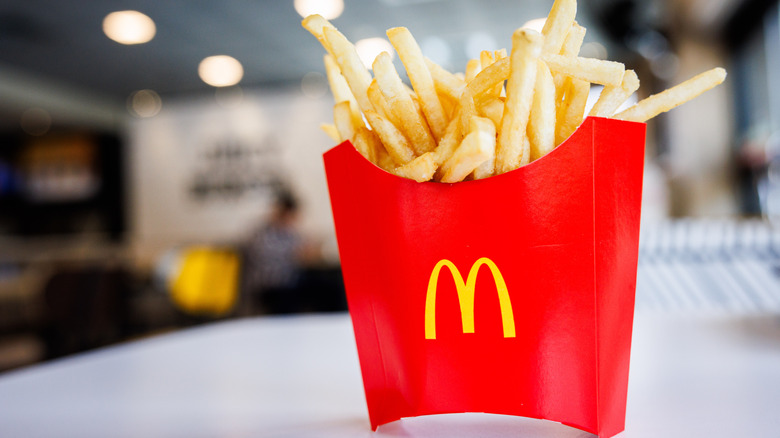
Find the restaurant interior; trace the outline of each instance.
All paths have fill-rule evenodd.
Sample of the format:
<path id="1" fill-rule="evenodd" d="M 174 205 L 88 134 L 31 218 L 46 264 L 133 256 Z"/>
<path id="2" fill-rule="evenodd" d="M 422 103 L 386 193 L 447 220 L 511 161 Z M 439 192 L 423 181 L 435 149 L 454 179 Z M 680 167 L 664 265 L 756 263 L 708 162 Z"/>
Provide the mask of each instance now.
<path id="1" fill-rule="evenodd" d="M 300 25 L 303 17 L 316 12 L 326 17 L 354 43 L 367 66 L 380 51 L 393 52 L 384 31 L 394 26 L 408 26 L 426 57 L 452 72 L 459 72 L 483 50 L 510 49 L 515 28 L 542 26 L 553 1 L 467 0 L 240 0 L 206 1 L 107 0 L 78 2 L 0 0 L 0 378 L 74 356 L 236 320 L 348 313 L 348 308 L 322 154 L 337 144 L 319 126 L 333 121 L 334 100 L 323 63 L 324 47 Z M 617 61 L 636 71 L 641 81 L 632 103 L 717 66 L 729 72 L 725 83 L 647 123 L 635 312 L 770 315 L 775 339 L 780 339 L 780 102 L 780 82 L 772 71 L 780 71 L 780 11 L 777 0 L 593 0 L 579 2 L 576 21 L 588 30 L 579 56 Z M 285 230 L 277 244 L 294 264 L 259 254 L 263 233 L 275 225 Z M 276 288 L 261 285 L 272 275 L 295 276 L 295 281 Z M 590 89 L 589 105 L 596 101 L 603 87 Z M 405 80 L 401 60 L 394 54 L 393 61 Z"/>

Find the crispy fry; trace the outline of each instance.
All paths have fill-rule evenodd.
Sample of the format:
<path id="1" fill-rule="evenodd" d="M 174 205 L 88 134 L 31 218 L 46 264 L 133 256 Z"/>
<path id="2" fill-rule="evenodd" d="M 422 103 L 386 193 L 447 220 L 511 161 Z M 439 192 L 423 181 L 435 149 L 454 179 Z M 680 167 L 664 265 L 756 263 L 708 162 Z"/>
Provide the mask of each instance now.
<path id="1" fill-rule="evenodd" d="M 341 142 L 340 135 L 335 125 L 331 124 L 321 123 L 319 126 L 322 131 L 327 135 L 335 142 Z"/>
<path id="2" fill-rule="evenodd" d="M 338 131 L 341 141 L 349 140 L 352 139 L 357 129 L 357 128 L 353 123 L 348 100 L 338 103 L 333 107 L 334 123 Z"/>
<path id="3" fill-rule="evenodd" d="M 509 77 L 510 73 L 510 58 L 506 57 L 495 62 L 490 66 L 482 71 L 472 80 L 468 82 L 467 87 L 472 95 L 478 98 L 483 94 L 487 92 L 497 85 L 501 83 Z"/>
<path id="4" fill-rule="evenodd" d="M 555 147 L 556 104 L 555 99 L 556 91 L 552 75 L 549 69 L 544 62 L 540 61 L 537 64 L 536 86 L 529 119 L 528 136 L 530 143 L 530 157 L 531 161 L 537 159 L 546 154 Z"/>
<path id="5" fill-rule="evenodd" d="M 435 150 L 435 158 L 437 165 L 441 165 L 450 158 L 458 146 L 462 137 L 459 120 L 460 120 L 460 115 L 456 114 L 448 125 L 444 136 Z"/>
<path id="6" fill-rule="evenodd" d="M 470 132 L 470 127 L 471 119 L 477 116 L 477 109 L 473 97 L 467 87 L 462 94 L 460 101 L 460 126 L 461 132 L 466 133 Z"/>
<path id="7" fill-rule="evenodd" d="M 569 87 L 566 93 L 566 100 L 558 114 L 555 138 L 555 144 L 559 145 L 571 135 L 583 121 L 585 108 L 589 94 L 590 82 L 572 78 L 569 83 Z"/>
<path id="8" fill-rule="evenodd" d="M 465 73 L 465 80 L 467 83 L 472 81 L 476 76 L 482 69 L 482 67 L 479 59 L 472 59 L 467 62 Z"/>
<path id="9" fill-rule="evenodd" d="M 483 163 L 489 160 L 494 153 L 495 147 L 495 129 L 490 130 L 488 127 L 493 127 L 492 122 L 488 121 L 482 125 L 486 130 L 478 129 L 474 130 L 464 138 L 461 144 L 454 153 L 442 166 L 442 175 L 441 182 L 448 183 L 455 183 L 463 180 Z"/>
<path id="10" fill-rule="evenodd" d="M 645 99 L 628 109 L 614 116 L 614 118 L 621 120 L 640 122 L 644 122 L 662 113 L 670 110 L 696 97 L 723 82 L 726 77 L 726 71 L 721 68 L 714 68 L 665 91 L 649 97 Z"/>
<path id="11" fill-rule="evenodd" d="M 403 27 L 390 28 L 386 33 L 391 43 L 394 47 L 406 69 L 410 81 L 419 99 L 422 112 L 427 121 L 434 138 L 438 141 L 444 134 L 447 122 L 444 110 L 437 94 L 432 76 L 426 65 L 425 60 L 417 43 L 407 28 Z"/>
<path id="12" fill-rule="evenodd" d="M 355 147 L 365 158 L 373 163 L 376 161 L 373 146 L 369 137 L 374 133 L 362 125 L 356 131 L 351 141 Z"/>
<path id="13" fill-rule="evenodd" d="M 500 126 L 503 114 L 503 110 L 505 102 L 505 99 L 501 97 L 494 99 L 490 100 L 484 103 L 478 108 L 478 112 L 483 116 L 488 118 L 493 122 L 495 126 Z"/>
<path id="14" fill-rule="evenodd" d="M 398 126 L 400 123 L 395 117 L 379 87 L 377 80 L 373 79 L 367 91 L 367 94 L 376 112 L 383 117 L 391 121 L 394 125 Z"/>
<path id="15" fill-rule="evenodd" d="M 589 58 L 564 56 L 560 55 L 548 55 L 544 55 L 544 60 L 552 71 L 562 73 L 571 77 L 593 83 L 605 85 L 620 85 L 625 68 L 623 64 L 615 62 Z"/>
<path id="16" fill-rule="evenodd" d="M 526 136 L 526 130 L 532 101 L 537 69 L 537 61 L 541 51 L 543 37 L 536 32 L 528 29 L 517 29 L 513 35 L 513 45 L 510 57 L 511 63 L 511 73 L 506 86 L 507 96 L 496 149 L 496 174 L 506 173 L 530 161 L 529 151 L 525 149 L 522 138 Z M 500 64 L 497 62 L 492 65 Z"/>
<path id="17" fill-rule="evenodd" d="M 462 79 L 451 73 L 434 62 L 426 58 L 426 64 L 431 74 L 434 81 L 434 85 L 438 93 L 445 96 L 454 101 L 459 100 L 462 91 L 466 84 Z"/>
<path id="18" fill-rule="evenodd" d="M 577 8 L 577 4 L 576 0 L 555 0 L 546 20 L 542 32 L 544 36 L 543 52 L 549 54 L 558 54 L 575 19 Z"/>
<path id="19" fill-rule="evenodd" d="M 397 72 L 392 64 L 389 54 L 383 52 L 374 60 L 373 69 L 380 89 L 399 124 L 399 128 L 409 140 L 416 155 L 421 155 L 434 149 L 436 144 L 427 124 L 418 112 L 411 96 L 404 86 Z"/>
<path id="20" fill-rule="evenodd" d="M 403 165 L 411 161 L 415 158 L 415 154 L 408 140 L 404 136 L 391 122 L 377 114 L 376 112 L 369 110 L 364 113 L 369 123 L 380 139 L 388 153 L 397 165 Z"/>
<path id="21" fill-rule="evenodd" d="M 339 66 L 340 70 L 359 106 L 362 111 L 372 110 L 373 108 L 367 96 L 367 90 L 371 80 L 371 75 L 361 61 L 353 44 L 348 41 L 345 36 L 333 27 L 325 27 L 323 30 L 327 43 L 330 47 L 334 58 Z"/>
<path id="22" fill-rule="evenodd" d="M 341 73 L 337 64 L 331 55 L 325 54 L 324 61 L 328 82 L 334 98 L 335 103 L 346 101 L 349 102 L 349 106 L 350 112 L 354 126 L 363 126 L 363 120 L 357 103 L 346 81 Z"/>
<path id="23" fill-rule="evenodd" d="M 405 165 L 396 168 L 392 170 L 395 175 L 414 180 L 418 182 L 423 182 L 430 181 L 433 177 L 437 169 L 437 165 L 435 161 L 435 154 L 433 151 L 421 155 Z"/>
<path id="24" fill-rule="evenodd" d="M 608 86 L 603 89 L 597 101 L 594 105 L 589 114 L 590 116 L 605 117 L 611 117 L 623 103 L 638 89 L 640 84 L 636 73 L 632 70 L 627 70 L 624 74 L 622 82 L 620 86 Z"/>
<path id="25" fill-rule="evenodd" d="M 302 26 L 318 39 L 328 53 L 332 55 L 333 53 L 324 33 L 324 28 L 330 28 L 336 31 L 336 29 L 328 20 L 317 14 L 306 16 L 302 21 Z"/>
<path id="26" fill-rule="evenodd" d="M 574 22 L 569 30 L 559 55 L 575 57 L 578 56 L 582 46 L 586 32 L 586 28 Z"/>
<path id="27" fill-rule="evenodd" d="M 477 167 L 472 173 L 473 180 L 483 179 L 494 175 L 495 171 L 495 153 L 496 131 L 496 125 L 490 119 L 478 117 L 473 117 L 471 123 L 471 132 L 480 132 L 480 141 L 485 143 L 487 148 L 490 152 L 489 158 Z"/>

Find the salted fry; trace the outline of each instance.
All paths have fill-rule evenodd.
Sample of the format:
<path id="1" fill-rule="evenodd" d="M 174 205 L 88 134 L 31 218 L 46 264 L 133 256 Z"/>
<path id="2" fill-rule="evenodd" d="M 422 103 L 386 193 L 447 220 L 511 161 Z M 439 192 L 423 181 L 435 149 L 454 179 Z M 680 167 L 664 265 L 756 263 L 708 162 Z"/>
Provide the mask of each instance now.
<path id="1" fill-rule="evenodd" d="M 353 123 L 349 102 L 347 101 L 337 103 L 333 108 L 334 124 L 338 131 L 341 141 L 349 140 L 353 138 L 357 128 Z"/>
<path id="2" fill-rule="evenodd" d="M 346 81 L 341 73 L 337 64 L 332 56 L 328 54 L 324 56 L 324 63 L 326 70 L 327 79 L 334 98 L 335 103 L 346 101 L 349 102 L 349 106 L 350 112 L 354 126 L 363 126 L 363 122 L 359 107 Z"/>
<path id="3" fill-rule="evenodd" d="M 354 135 L 351 140 L 353 145 L 368 161 L 375 162 L 374 152 L 372 144 L 368 137 L 374 133 L 365 127 L 361 125 L 356 131 Z"/>
<path id="4" fill-rule="evenodd" d="M 575 19 L 577 8 L 577 4 L 576 0 L 555 0 L 546 20 L 542 32 L 544 39 L 543 52 L 549 54 L 557 54 L 559 53 L 571 26 Z"/>
<path id="5" fill-rule="evenodd" d="M 408 139 L 417 156 L 435 149 L 436 144 L 427 124 L 418 112 L 411 96 L 403 84 L 388 54 L 384 51 L 375 60 L 373 66 L 375 77 L 384 96 L 394 116 L 398 120 L 401 131 Z"/>
<path id="6" fill-rule="evenodd" d="M 330 55 L 334 54 L 325 36 L 324 29 L 327 28 L 336 29 L 328 20 L 317 14 L 306 16 L 302 21 L 302 26 L 318 39 L 318 40 Z"/>
<path id="7" fill-rule="evenodd" d="M 470 127 L 471 119 L 477 116 L 477 108 L 472 95 L 467 88 L 462 94 L 460 101 L 460 126 L 461 132 L 466 133 L 470 132 Z"/>
<path id="8" fill-rule="evenodd" d="M 639 87 L 639 80 L 636 74 L 633 70 L 627 70 L 624 74 L 623 79 L 620 86 L 608 86 L 603 89 L 597 101 L 591 110 L 588 116 L 605 117 L 611 117 L 618 109 Z"/>
<path id="9" fill-rule="evenodd" d="M 482 67 L 479 59 L 472 59 L 467 62 L 465 73 L 465 80 L 467 83 L 472 81 L 476 76 L 482 69 Z"/>
<path id="10" fill-rule="evenodd" d="M 322 131 L 327 135 L 335 142 L 341 142 L 341 138 L 339 133 L 335 125 L 331 124 L 321 123 L 319 126 Z"/>
<path id="11" fill-rule="evenodd" d="M 698 75 L 684 82 L 665 91 L 649 97 L 645 99 L 628 109 L 614 116 L 616 119 L 637 122 L 644 122 L 662 113 L 670 110 L 694 98 L 720 84 L 726 79 L 726 71 L 721 68 L 715 68 Z"/>
<path id="12" fill-rule="evenodd" d="M 433 177 L 438 167 L 435 160 L 435 154 L 433 151 L 421 155 L 405 165 L 396 168 L 392 170 L 395 175 L 421 182 L 430 181 Z"/>
<path id="13" fill-rule="evenodd" d="M 441 172 L 442 174 L 441 182 L 446 183 L 455 183 L 463 180 L 485 161 L 489 160 L 493 153 L 495 142 L 495 132 L 492 136 L 479 130 L 476 130 L 465 136 L 461 144 L 450 158 L 442 166 Z"/>
<path id="14" fill-rule="evenodd" d="M 555 144 L 558 145 L 568 138 L 577 128 L 582 123 L 589 93 L 590 85 L 587 81 L 572 78 L 569 82 L 569 86 L 566 92 L 566 100 L 558 113 L 558 117 L 555 138 Z"/>
<path id="15" fill-rule="evenodd" d="M 625 69 L 623 64 L 615 62 L 589 58 L 564 56 L 560 55 L 545 55 L 544 60 L 552 71 L 562 73 L 571 77 L 593 83 L 597 83 L 603 85 L 620 85 Z"/>
<path id="16" fill-rule="evenodd" d="M 426 65 L 422 52 L 414 38 L 406 27 L 397 27 L 389 29 L 386 33 L 389 39 L 405 67 L 412 86 L 420 101 L 421 110 L 427 121 L 434 138 L 438 141 L 444 134 L 447 122 L 444 110 L 437 94 L 432 76 Z"/>
<path id="17" fill-rule="evenodd" d="M 486 118 L 474 117 L 471 121 L 471 132 L 480 132 L 479 141 L 484 142 L 483 147 L 490 151 L 490 157 L 471 172 L 474 180 L 487 178 L 494 175 L 495 171 L 495 153 L 496 131 L 496 125 L 490 120 Z"/>
<path id="18" fill-rule="evenodd" d="M 462 135 L 459 122 L 460 118 L 459 114 L 456 114 L 448 125 L 444 136 L 437 147 L 434 152 L 437 165 L 440 165 L 447 161 L 452 155 L 460 143 Z"/>
<path id="19" fill-rule="evenodd" d="M 535 90 L 529 119 L 528 136 L 530 144 L 530 158 L 532 161 L 546 154 L 554 148 L 555 144 L 556 106 L 555 98 L 556 94 L 555 86 L 551 72 L 544 62 L 538 60 Z"/>
<path id="20" fill-rule="evenodd" d="M 361 61 L 353 44 L 348 41 L 345 36 L 333 27 L 325 27 L 323 31 L 326 41 L 330 48 L 333 56 L 339 68 L 359 106 L 362 111 L 372 110 L 373 108 L 367 96 L 367 90 L 372 79 L 371 75 Z"/>
<path id="21" fill-rule="evenodd" d="M 472 95 L 478 98 L 483 94 L 487 92 L 497 85 L 501 83 L 509 77 L 510 73 L 510 58 L 506 57 L 495 62 L 490 66 L 480 72 L 473 80 L 469 81 L 467 86 Z"/>
<path id="22" fill-rule="evenodd" d="M 504 98 L 499 97 L 495 99 L 490 100 L 484 103 L 478 108 L 478 112 L 483 116 L 490 119 L 494 124 L 496 126 L 500 126 L 505 102 Z"/>
<path id="23" fill-rule="evenodd" d="M 376 112 L 383 117 L 391 121 L 394 125 L 398 126 L 400 123 L 395 117 L 379 87 L 378 83 L 375 78 L 369 86 L 367 93 L 368 97 Z"/>
<path id="24" fill-rule="evenodd" d="M 431 74 L 434 81 L 434 85 L 438 93 L 445 95 L 452 100 L 458 100 L 462 91 L 465 86 L 465 81 L 454 74 L 448 71 L 431 60 L 426 58 L 426 64 Z"/>
<path id="25" fill-rule="evenodd" d="M 578 56 L 582 46 L 586 32 L 586 28 L 574 22 L 569 30 L 559 55 L 575 57 Z"/>
<path id="26" fill-rule="evenodd" d="M 511 73 L 506 86 L 506 101 L 496 149 L 496 173 L 501 174 L 515 169 L 529 162 L 530 158 L 529 150 L 524 147 L 523 139 L 526 135 L 526 131 L 532 102 L 537 69 L 537 61 L 541 53 L 542 37 L 539 33 L 528 29 L 517 29 L 513 35 L 513 44 L 510 57 L 511 65 Z M 497 62 L 492 65 L 500 64 Z"/>
<path id="27" fill-rule="evenodd" d="M 373 130 L 381 140 L 385 148 L 395 163 L 399 165 L 403 165 L 411 161 L 415 158 L 415 153 L 408 141 L 404 136 L 392 123 L 375 112 L 369 110 L 364 113 Z"/>

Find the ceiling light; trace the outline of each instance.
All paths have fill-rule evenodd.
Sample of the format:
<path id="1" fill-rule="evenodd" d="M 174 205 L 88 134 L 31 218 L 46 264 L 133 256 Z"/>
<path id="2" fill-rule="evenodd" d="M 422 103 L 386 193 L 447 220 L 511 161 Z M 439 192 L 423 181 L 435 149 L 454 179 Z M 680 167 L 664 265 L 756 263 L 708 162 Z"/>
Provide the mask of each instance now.
<path id="1" fill-rule="evenodd" d="M 391 44 L 386 39 L 376 37 L 374 38 L 361 39 L 354 44 L 359 57 L 365 66 L 369 69 L 371 69 L 375 58 L 382 52 L 386 52 L 390 54 L 391 58 L 393 57 L 393 49 Z"/>
<path id="2" fill-rule="evenodd" d="M 242 79 L 244 71 L 240 62 L 234 58 L 226 55 L 209 56 L 201 61 L 198 68 L 198 72 L 201 79 L 208 84 L 217 87 L 222 87 L 236 85 Z"/>
<path id="3" fill-rule="evenodd" d="M 312 14 L 319 14 L 324 18 L 330 20 L 337 18 L 342 14 L 344 8 L 344 4 L 343 0 L 294 0 L 294 6 L 297 12 L 304 18 Z"/>
<path id="4" fill-rule="evenodd" d="M 147 118 L 155 116 L 161 110 L 162 104 L 160 96 L 153 90 L 146 89 L 137 91 L 130 95 L 127 102 L 127 107 L 130 113 L 141 118 Z"/>
<path id="5" fill-rule="evenodd" d="M 531 29 L 541 33 L 543 29 L 546 22 L 546 18 L 538 18 L 527 21 L 522 27 L 527 29 Z"/>
<path id="6" fill-rule="evenodd" d="M 103 31 L 109 38 L 119 43 L 128 45 L 145 43 L 151 40 L 155 36 L 156 28 L 154 21 L 146 15 L 140 12 L 131 10 L 126 10 L 109 13 L 103 20 Z"/>

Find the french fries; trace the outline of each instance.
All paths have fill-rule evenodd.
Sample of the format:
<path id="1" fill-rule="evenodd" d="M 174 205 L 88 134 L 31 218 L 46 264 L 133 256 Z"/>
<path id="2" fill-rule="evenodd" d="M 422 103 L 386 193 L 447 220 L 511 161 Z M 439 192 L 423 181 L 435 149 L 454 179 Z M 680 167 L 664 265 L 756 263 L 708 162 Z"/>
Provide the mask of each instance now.
<path id="1" fill-rule="evenodd" d="M 622 112 L 615 114 L 640 87 L 637 74 L 620 63 L 578 56 L 587 30 L 575 21 L 577 0 L 555 0 L 541 33 L 521 28 L 513 32 L 511 53 L 507 56 L 506 50 L 480 52 L 479 57 L 468 62 L 463 73 L 450 72 L 425 57 L 408 28 L 398 27 L 388 29 L 387 35 L 406 71 L 411 87 L 404 84 L 387 53 L 379 54 L 372 65 L 373 74 L 362 64 L 352 43 L 327 20 L 317 15 L 306 17 L 301 24 L 326 48 L 325 67 L 335 104 L 333 124 L 321 124 L 321 129 L 335 141 L 349 140 L 365 158 L 388 172 L 420 182 L 431 181 L 454 183 L 469 179 L 480 179 L 511 171 L 544 156 L 566 140 L 588 116 L 606 117 L 635 122 L 644 122 L 692 99 L 723 82 L 727 73 L 721 68 L 715 68 L 656 95 L 647 98 Z M 585 109 L 592 84 L 604 85 L 599 98 L 587 115 Z"/>

